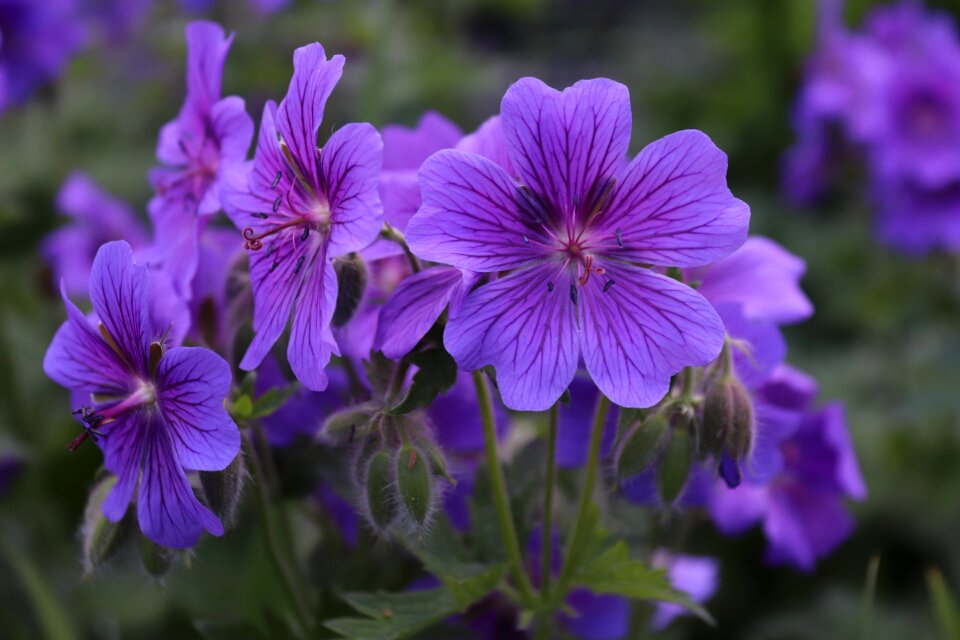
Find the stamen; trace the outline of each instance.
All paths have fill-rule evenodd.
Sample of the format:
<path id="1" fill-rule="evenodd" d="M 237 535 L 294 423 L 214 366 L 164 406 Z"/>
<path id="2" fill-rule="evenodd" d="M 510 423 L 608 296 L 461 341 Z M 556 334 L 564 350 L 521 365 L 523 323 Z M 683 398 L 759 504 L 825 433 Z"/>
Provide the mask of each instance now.
<path id="1" fill-rule="evenodd" d="M 271 273 L 278 267 L 280 263 L 278 261 L 274 261 L 271 266 L 269 272 Z"/>
<path id="2" fill-rule="evenodd" d="M 304 227 L 303 232 L 301 236 L 301 241 L 305 241 L 308 238 L 309 234 L 309 227 Z"/>
<path id="3" fill-rule="evenodd" d="M 257 235 L 252 227 L 245 227 L 242 231 L 242 235 L 245 240 L 245 248 L 252 251 L 256 251 L 262 248 L 263 245 L 262 240 L 287 228 L 300 225 L 304 222 L 303 218 L 295 218 Z"/>
<path id="4" fill-rule="evenodd" d="M 571 300 L 575 306 L 577 303 L 577 295 L 578 297 L 576 286 L 572 284 L 570 286 L 570 296 Z"/>
<path id="5" fill-rule="evenodd" d="M 273 203 L 272 208 L 273 213 L 277 213 L 278 210 L 281 203 L 281 196 L 277 196 Z"/>
<path id="6" fill-rule="evenodd" d="M 606 283 L 604 284 L 603 288 L 603 292 L 606 293 L 615 283 L 615 281 L 611 279 L 608 279 Z"/>
<path id="7" fill-rule="evenodd" d="M 618 227 L 616 230 L 616 242 L 617 246 L 623 248 L 624 245 L 623 245 L 621 228 Z"/>
<path id="8" fill-rule="evenodd" d="M 553 292 L 554 288 L 554 283 L 552 282 L 547 282 L 547 286 L 548 292 Z"/>
<path id="9" fill-rule="evenodd" d="M 522 235 L 523 242 L 526 244 L 530 243 L 529 242 L 529 240 L 527 236 L 526 235 Z"/>
<path id="10" fill-rule="evenodd" d="M 275 189 L 277 186 L 282 177 L 282 171 L 278 171 L 271 185 L 271 189 Z"/>
<path id="11" fill-rule="evenodd" d="M 253 217 L 263 220 L 264 220 L 268 219 L 269 215 L 265 213 L 252 213 Z"/>
<path id="12" fill-rule="evenodd" d="M 306 256 L 301 255 L 297 260 L 297 262 L 294 269 L 294 275 L 298 274 L 305 260 Z"/>

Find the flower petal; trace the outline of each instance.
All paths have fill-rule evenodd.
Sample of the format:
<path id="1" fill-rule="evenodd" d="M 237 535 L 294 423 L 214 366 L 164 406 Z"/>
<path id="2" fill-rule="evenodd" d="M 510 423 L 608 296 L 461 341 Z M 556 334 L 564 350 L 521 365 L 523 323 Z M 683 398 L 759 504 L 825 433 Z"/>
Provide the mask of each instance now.
<path id="1" fill-rule="evenodd" d="M 117 482 L 103 503 L 102 510 L 105 517 L 114 522 L 120 521 L 124 516 L 135 491 L 140 474 L 145 430 L 145 423 L 141 415 L 134 413 L 120 415 L 116 421 L 100 428 L 106 435 L 98 439 L 98 443 L 104 454 L 104 467 L 117 476 Z"/>
<path id="2" fill-rule="evenodd" d="M 331 257 L 362 249 L 369 245 L 377 238 L 383 223 L 383 211 L 378 188 L 382 157 L 382 142 L 380 135 L 372 125 L 365 123 L 353 123 L 340 128 L 330 137 L 321 154 L 321 174 L 330 206 L 330 220 L 331 224 L 329 251 Z"/>
<path id="3" fill-rule="evenodd" d="M 188 54 L 187 67 L 187 104 L 199 113 L 206 113 L 220 97 L 223 66 L 233 40 L 233 35 L 227 36 L 220 25 L 210 21 L 192 21 L 185 27 Z"/>
<path id="4" fill-rule="evenodd" d="M 512 166 L 516 169 L 522 182 L 557 207 L 555 213 L 566 219 L 575 211 L 584 212 L 591 210 L 606 188 L 606 180 L 613 177 L 624 161 L 630 140 L 631 120 L 629 93 L 625 85 L 606 79 L 583 80 L 559 93 L 535 78 L 523 78 L 512 85 L 505 94 L 501 106 L 502 122 Z"/>
<path id="5" fill-rule="evenodd" d="M 91 273 L 90 295 L 93 308 L 101 322 L 129 364 L 139 373 L 145 375 L 148 371 L 148 357 L 149 343 L 155 336 L 150 335 L 148 307 L 148 268 L 134 263 L 132 249 L 125 241 L 114 241 L 101 246 L 95 258 Z"/>
<path id="6" fill-rule="evenodd" d="M 813 311 L 812 304 L 799 286 L 799 281 L 806 269 L 805 262 L 768 238 L 756 236 L 750 238 L 733 254 L 703 269 L 698 291 L 715 305 L 725 302 L 738 302 L 743 306 L 744 314 L 750 318 L 771 320 L 778 323 L 799 321 L 809 317 Z"/>
<path id="7" fill-rule="evenodd" d="M 276 121 L 277 130 L 291 152 L 305 178 L 313 185 L 319 184 L 317 166 L 317 133 L 322 120 L 326 100 L 341 77 L 344 60 L 343 56 L 337 54 L 328 61 L 323 48 L 318 42 L 297 49 L 294 54 L 294 70 L 287 94 L 280 104 L 277 112 Z"/>
<path id="8" fill-rule="evenodd" d="M 170 437 L 170 428 L 158 415 L 146 428 L 146 433 L 143 443 L 143 468 L 137 503 L 138 519 L 142 533 L 155 543 L 172 548 L 186 548 L 196 545 L 203 528 L 216 536 L 223 535 L 223 525 L 217 517 L 197 500 L 183 470 L 177 461 Z"/>
<path id="9" fill-rule="evenodd" d="M 525 199 L 515 183 L 500 166 L 479 155 L 455 150 L 442 150 L 429 158 L 420 170 L 422 207 L 410 222 L 407 231 L 407 241 L 413 251 L 421 258 L 479 272 L 491 272 L 517 268 L 543 256 L 550 239 L 543 225 L 536 223 L 544 217 Z"/>
<path id="10" fill-rule="evenodd" d="M 167 198 L 155 195 L 148 204 L 148 212 L 155 231 L 155 238 L 150 248 L 149 257 L 151 264 L 167 272 L 176 292 L 186 300 L 191 298 L 191 284 L 197 269 L 198 259 L 198 238 L 200 231 L 196 210 L 196 203 L 179 198 Z"/>
<path id="11" fill-rule="evenodd" d="M 332 354 L 340 354 L 330 326 L 337 299 L 337 278 L 332 263 L 326 259 L 327 253 L 325 247 L 315 254 L 314 263 L 305 266 L 309 274 L 303 283 L 302 290 L 296 305 L 288 348 L 288 358 L 292 371 L 304 386 L 315 391 L 323 391 L 327 387 L 328 377 L 324 370 Z"/>
<path id="12" fill-rule="evenodd" d="M 121 360 L 94 329 L 80 310 L 70 301 L 62 283 L 61 293 L 67 313 L 67 319 L 58 330 L 44 357 L 43 368 L 46 375 L 59 384 L 70 389 L 88 392 L 114 392 L 118 394 L 125 392 L 130 384 L 130 376 Z"/>
<path id="13" fill-rule="evenodd" d="M 225 360 L 210 350 L 197 347 L 179 347 L 166 352 L 161 359 L 157 373 L 158 401 L 170 433 L 170 441 L 179 464 L 186 468 L 195 470 L 218 471 L 230 464 L 239 452 L 240 442 L 239 430 L 224 408 L 224 400 L 229 392 L 232 378 L 230 368 Z"/>
<path id="14" fill-rule="evenodd" d="M 464 137 L 455 147 L 460 150 L 479 154 L 489 159 L 504 168 L 508 175 L 516 178 L 517 174 L 510 161 L 509 154 L 507 149 L 505 136 L 503 132 L 502 119 L 499 115 L 488 119 L 474 132 Z"/>
<path id="15" fill-rule="evenodd" d="M 649 270 L 622 264 L 605 264 L 607 280 L 591 279 L 580 290 L 583 325 L 583 357 L 587 370 L 601 391 L 616 404 L 627 407 L 648 407 L 658 402 L 668 390 L 671 376 L 685 367 L 706 365 L 718 356 L 724 341 L 723 324 L 715 311 L 704 298 L 684 284 Z"/>
<path id="16" fill-rule="evenodd" d="M 435 267 L 411 275 L 401 282 L 381 309 L 373 348 L 382 352 L 389 358 L 397 359 L 410 352 L 429 330 L 448 304 L 456 288 L 463 284 L 464 276 L 459 269 L 451 267 Z"/>
<path id="17" fill-rule="evenodd" d="M 461 367 L 471 371 L 490 364 L 496 368 L 498 385 L 505 405 L 516 410 L 546 410 L 557 400 L 570 383 L 577 368 L 579 345 L 574 306 L 570 296 L 571 280 L 565 273 L 557 276 L 559 265 L 547 263 L 533 266 L 487 284 L 470 293 L 464 301 L 459 314 L 448 321 L 444 336 L 445 345 Z M 552 290 L 547 289 L 552 281 Z"/>
<path id="18" fill-rule="evenodd" d="M 593 226 L 592 233 L 606 239 L 607 253 L 620 259 L 663 266 L 698 266 L 720 259 L 734 251 L 745 241 L 749 220 L 749 207 L 731 194 L 726 183 L 727 156 L 702 132 L 691 130 L 674 133 L 652 143 L 642 150 L 626 169 L 618 186 Z M 619 229 L 619 240 L 613 246 Z"/>
<path id="19" fill-rule="evenodd" d="M 399 125 L 387 125 L 382 128 L 384 147 L 383 169 L 391 171 L 400 170 L 416 171 L 429 156 L 442 149 L 454 147 L 463 135 L 460 129 L 452 122 L 437 112 L 428 111 L 423 114 L 414 128 L 410 128 Z"/>
<path id="20" fill-rule="evenodd" d="M 735 303 L 725 303 L 713 306 L 723 321 L 726 333 L 735 341 L 731 346 L 734 366 L 737 376 L 748 389 L 753 389 L 760 385 L 774 369 L 785 360 L 787 349 L 785 340 L 777 325 L 770 321 L 762 320 L 753 320 L 745 317 L 742 306 Z"/>

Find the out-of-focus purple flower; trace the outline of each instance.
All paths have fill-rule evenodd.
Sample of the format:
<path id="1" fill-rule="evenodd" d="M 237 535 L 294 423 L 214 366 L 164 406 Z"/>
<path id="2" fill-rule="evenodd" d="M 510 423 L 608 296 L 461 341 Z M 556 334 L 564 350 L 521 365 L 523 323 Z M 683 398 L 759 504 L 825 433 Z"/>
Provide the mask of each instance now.
<path id="1" fill-rule="evenodd" d="M 121 44 L 127 41 L 146 21 L 154 4 L 154 0 L 84 0 L 84 17 L 91 26 L 93 31 L 110 44 Z"/>
<path id="2" fill-rule="evenodd" d="M 331 489 L 328 485 L 323 484 L 315 491 L 315 496 L 321 507 L 336 525 L 338 530 L 343 537 L 344 542 L 350 547 L 356 547 L 359 535 L 360 523 L 356 507 L 350 502 Z"/>
<path id="3" fill-rule="evenodd" d="M 706 264 L 728 255 L 745 241 L 750 209 L 730 194 L 725 181 L 726 158 L 702 132 L 681 131 L 649 145 L 628 166 L 625 161 L 631 123 L 628 91 L 623 85 L 604 79 L 583 81 L 561 93 L 530 77 L 513 84 L 502 101 L 501 120 L 511 164 L 516 170 L 519 182 L 496 163 L 478 154 L 455 150 L 440 151 L 425 162 L 420 174 L 423 206 L 410 222 L 407 235 L 411 248 L 422 258 L 481 273 L 512 272 L 469 293 L 458 315 L 447 322 L 444 339 L 447 349 L 466 370 L 494 365 L 505 405 L 518 410 L 546 410 L 572 381 L 581 355 L 591 377 L 604 394 L 621 406 L 651 406 L 666 393 L 672 375 L 685 366 L 706 364 L 718 354 L 723 342 L 722 323 L 705 299 L 687 286 L 634 263 L 687 267 Z"/>
<path id="4" fill-rule="evenodd" d="M 224 353 L 228 353 L 236 330 L 231 324 L 230 312 L 228 308 L 228 281 L 231 268 L 241 255 L 241 244 L 237 241 L 236 230 L 209 226 L 202 233 L 199 240 L 199 256 L 197 268 L 191 287 L 191 296 L 189 304 L 191 319 L 191 337 L 197 342 Z"/>
<path id="5" fill-rule="evenodd" d="M 221 27 L 214 22 L 190 22 L 186 27 L 187 53 L 187 93 L 178 117 L 161 128 L 156 154 L 161 166 L 151 170 L 150 179 L 157 194 L 148 205 L 156 236 L 157 259 L 172 276 L 178 292 L 186 301 L 192 297 L 190 286 L 197 268 L 199 238 L 209 216 L 221 209 L 221 188 L 232 175 L 242 172 L 253 133 L 253 121 L 245 111 L 244 100 L 235 96 L 220 98 L 223 67 L 233 36 L 227 37 Z"/>
<path id="6" fill-rule="evenodd" d="M 84 43 L 85 33 L 78 15 L 76 1 L 70 0 L 0 0 L 0 115 L 9 107 L 22 103 L 29 98 L 35 89 L 59 75 L 70 60 Z"/>
<path id="7" fill-rule="evenodd" d="M 137 514 L 142 533 L 159 544 L 177 548 L 195 545 L 203 528 L 215 535 L 223 534 L 222 522 L 195 497 L 184 470 L 222 470 L 236 457 L 240 446 L 240 432 L 222 405 L 232 383 L 229 365 L 213 352 L 198 348 L 177 347 L 167 350 L 161 342 L 164 329 L 152 323 L 147 305 L 151 295 L 148 270 L 134 262 L 131 247 L 124 242 L 111 242 L 101 247 L 94 261 L 89 292 L 97 322 L 90 321 L 62 292 L 68 317 L 55 336 L 44 358 L 44 370 L 49 377 L 75 393 L 89 394 L 91 404 L 77 410 L 85 431 L 70 444 L 74 448 L 91 436 L 104 452 L 104 466 L 117 476 L 117 483 L 103 504 L 103 514 L 113 522 L 122 519 L 138 485 Z"/>
<path id="8" fill-rule="evenodd" d="M 710 599 L 718 587 L 719 564 L 714 558 L 693 556 L 672 553 L 665 550 L 659 550 L 654 555 L 652 561 L 653 566 L 666 569 L 671 584 L 675 589 L 687 593 L 694 602 L 703 603 Z M 655 631 L 664 630 L 675 618 L 688 614 L 680 605 L 671 603 L 659 603 L 651 621 L 651 629 Z"/>
<path id="9" fill-rule="evenodd" d="M 576 376 L 569 386 L 570 404 L 560 404 L 558 411 L 556 462 L 561 467 L 578 467 L 585 464 L 589 447 L 590 433 L 599 392 L 596 387 L 587 378 Z M 616 436 L 617 412 L 609 412 L 601 444 L 601 455 L 607 455 Z"/>
<path id="10" fill-rule="evenodd" d="M 811 570 L 818 559 L 830 553 L 852 531 L 853 523 L 844 503 L 846 498 L 863 499 L 867 494 L 847 429 L 842 408 L 838 403 L 820 410 L 803 413 L 791 435 L 777 444 L 782 467 L 775 475 L 755 481 L 749 477 L 735 490 L 717 483 L 709 505 L 712 518 L 723 533 L 738 534 L 757 523 L 762 523 L 769 544 L 767 558 L 771 563 L 792 565 L 803 570 Z M 785 412 L 809 402 L 812 392 L 810 379 L 789 370 L 782 370 L 777 380 L 770 382 L 772 388 L 761 390 L 769 400 L 783 402 Z"/>
<path id="11" fill-rule="evenodd" d="M 269 15 L 282 10 L 290 4 L 291 0 L 249 0 L 248 3 L 251 8 L 261 15 Z M 181 5 L 185 11 L 193 13 L 205 13 L 211 11 L 215 4 L 215 0 L 180 0 Z"/>
<path id="12" fill-rule="evenodd" d="M 922 188 L 908 181 L 881 181 L 875 183 L 873 198 L 877 207 L 877 233 L 882 241 L 910 255 L 921 256 L 938 249 L 951 252 L 960 251 L 960 179 L 938 188 Z"/>
<path id="13" fill-rule="evenodd" d="M 23 461 L 19 456 L 13 455 L 0 456 L 0 498 L 4 494 L 7 488 L 15 477 L 18 475 L 23 466 Z"/>
<path id="14" fill-rule="evenodd" d="M 268 442 L 274 447 L 286 447 L 291 445 L 300 437 L 312 438 L 319 432 L 324 420 L 333 412 L 343 407 L 349 387 L 346 374 L 340 368 L 329 371 L 330 383 L 325 391 L 318 392 L 302 388 L 298 389 L 283 406 L 263 421 Z M 266 357 L 258 368 L 255 390 L 259 396 L 273 388 L 289 384 L 281 372 L 278 363 L 271 357 Z"/>
<path id="15" fill-rule="evenodd" d="M 370 124 L 349 124 L 335 131 L 321 151 L 317 147 L 317 135 L 327 98 L 341 76 L 344 58 L 338 55 L 328 60 L 321 44 L 315 43 L 295 51 L 293 76 L 287 95 L 278 106 L 271 102 L 265 106 L 255 158 L 245 179 L 230 184 L 224 194 L 225 209 L 236 226 L 242 230 L 250 253 L 251 282 L 255 299 L 254 322 L 255 336 L 240 365 L 244 369 L 254 369 L 281 335 L 293 310 L 288 357 L 293 372 L 308 389 L 323 390 L 328 383 L 324 369 L 332 354 L 340 352 L 330 329 L 338 291 L 333 259 L 369 246 L 380 232 L 383 217 L 378 188 L 383 146 L 378 132 Z"/>
<path id="16" fill-rule="evenodd" d="M 148 235 L 133 211 L 126 203 L 105 191 L 86 174 L 76 171 L 69 175 L 60 189 L 56 203 L 58 210 L 70 220 L 68 224 L 54 231 L 43 240 L 40 251 L 51 268 L 55 282 L 63 282 L 69 295 L 76 296 L 85 296 L 88 291 L 90 271 L 96 251 L 103 243 L 113 240 L 124 240 L 136 248 L 146 244 Z"/>

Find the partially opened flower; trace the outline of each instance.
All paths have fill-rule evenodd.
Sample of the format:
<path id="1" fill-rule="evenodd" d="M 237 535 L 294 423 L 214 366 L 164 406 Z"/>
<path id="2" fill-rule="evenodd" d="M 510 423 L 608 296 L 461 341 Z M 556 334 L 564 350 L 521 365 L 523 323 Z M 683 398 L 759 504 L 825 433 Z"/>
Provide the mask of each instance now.
<path id="1" fill-rule="evenodd" d="M 241 171 L 253 134 L 253 123 L 241 98 L 233 96 L 220 99 L 223 66 L 232 41 L 217 23 L 198 21 L 187 24 L 187 94 L 178 117 L 161 128 L 156 154 L 162 166 L 152 169 L 150 179 L 157 194 L 147 206 L 156 229 L 157 245 L 161 248 L 164 265 L 177 274 L 175 280 L 178 291 L 185 299 L 189 299 L 189 286 L 197 267 L 199 235 L 208 217 L 221 209 L 220 189 L 230 173 Z"/>
<path id="2" fill-rule="evenodd" d="M 657 403 L 667 391 L 671 376 L 686 366 L 707 364 L 718 354 L 723 342 L 723 324 L 707 301 L 688 286 L 646 267 L 685 267 L 703 265 L 726 256 L 744 242 L 749 218 L 749 207 L 732 196 L 725 183 L 726 157 L 702 132 L 678 132 L 649 145 L 630 164 L 625 163 L 631 123 L 629 97 L 625 86 L 605 79 L 583 81 L 560 93 L 529 77 L 514 84 L 502 100 L 501 115 L 507 151 L 514 175 L 481 155 L 457 150 L 439 151 L 424 164 L 420 175 L 423 205 L 408 227 L 409 246 L 422 258 L 473 271 L 503 275 L 471 292 L 445 329 L 445 346 L 464 369 L 494 365 L 506 406 L 521 410 L 544 410 L 553 404 L 572 380 L 581 357 L 595 384 L 616 404 L 641 408 Z"/>
<path id="3" fill-rule="evenodd" d="M 214 514 L 196 499 L 185 470 L 222 470 L 237 456 L 240 443 L 239 431 L 222 404 L 231 384 L 230 366 L 213 352 L 199 348 L 178 347 L 165 350 L 162 329 L 149 320 L 148 301 L 151 295 L 147 269 L 135 263 L 131 249 L 125 242 L 110 242 L 99 250 L 93 266 L 89 291 L 96 319 L 89 319 L 64 295 L 68 318 L 57 333 L 44 358 L 44 369 L 48 376 L 78 395 L 88 395 L 90 404 L 76 409 L 85 429 L 70 445 L 73 449 L 91 436 L 103 450 L 105 468 L 117 476 L 117 483 L 103 504 L 103 514 L 113 522 L 122 519 L 135 493 L 140 530 L 152 540 L 167 547 L 188 547 L 194 545 L 203 529 L 220 536 L 224 527 Z"/>
<path id="4" fill-rule="evenodd" d="M 338 350 L 330 329 L 338 292 L 333 259 L 364 248 L 376 239 L 382 224 L 382 208 L 377 188 L 382 156 L 382 142 L 376 130 L 369 124 L 349 124 L 335 131 L 321 150 L 317 148 L 317 135 L 327 98 L 341 76 L 344 58 L 338 55 L 328 60 L 320 43 L 298 48 L 294 56 L 294 72 L 287 95 L 279 106 L 269 101 L 264 109 L 255 158 L 246 177 L 225 189 L 224 208 L 244 236 L 250 255 L 251 282 L 255 298 L 254 327 L 256 334 L 240 365 L 244 370 L 254 369 L 281 335 L 293 310 L 288 357 L 293 372 L 306 387 L 322 391 L 328 382 L 323 368 Z"/>

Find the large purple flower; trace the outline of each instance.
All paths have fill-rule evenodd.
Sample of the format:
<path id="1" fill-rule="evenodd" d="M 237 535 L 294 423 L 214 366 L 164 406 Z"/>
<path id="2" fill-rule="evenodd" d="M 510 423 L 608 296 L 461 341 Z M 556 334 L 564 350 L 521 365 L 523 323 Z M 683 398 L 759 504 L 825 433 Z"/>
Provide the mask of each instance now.
<path id="1" fill-rule="evenodd" d="M 299 48 L 294 54 L 294 72 L 287 95 L 278 107 L 270 101 L 264 108 L 255 158 L 245 179 L 226 188 L 223 205 L 232 221 L 242 230 L 250 253 L 251 281 L 255 298 L 254 327 L 256 334 L 240 366 L 248 370 L 255 368 L 280 336 L 294 307 L 287 359 L 295 375 L 308 389 L 323 390 L 328 382 L 324 369 L 332 353 L 339 353 L 330 326 L 338 295 L 333 259 L 364 248 L 376 238 L 382 226 L 382 207 L 377 189 L 382 156 L 382 142 L 376 130 L 369 124 L 349 124 L 335 131 L 321 151 L 315 146 L 326 100 L 341 76 L 344 58 L 338 55 L 328 60 L 320 43 Z"/>
<path id="2" fill-rule="evenodd" d="M 147 206 L 156 230 L 157 245 L 163 252 L 158 256 L 169 270 L 177 274 L 175 281 L 179 293 L 187 300 L 190 296 L 190 283 L 197 268 L 199 235 L 205 222 L 197 217 L 213 215 L 221 208 L 220 193 L 222 186 L 231 174 L 242 170 L 253 134 L 253 122 L 245 110 L 244 101 L 236 95 L 221 99 L 221 81 L 224 62 L 232 41 L 216 23 L 199 21 L 187 24 L 187 94 L 178 117 L 161 128 L 156 154 L 162 166 L 151 170 L 150 179 L 157 194 Z"/>
<path id="3" fill-rule="evenodd" d="M 194 546 L 203 528 L 215 535 L 223 534 L 223 524 L 195 497 L 184 470 L 222 470 L 238 455 L 240 433 L 222 405 L 231 385 L 230 367 L 221 357 L 206 349 L 179 347 L 164 351 L 162 329 L 151 322 L 147 308 L 150 292 L 147 268 L 135 264 L 130 246 L 123 242 L 110 242 L 99 250 L 92 269 L 90 295 L 97 323 L 90 320 L 63 294 L 68 316 L 46 353 L 43 366 L 47 375 L 76 394 L 89 394 L 91 404 L 76 410 L 84 424 L 84 432 L 70 444 L 75 447 L 91 435 L 104 452 L 104 466 L 117 476 L 117 483 L 103 504 L 103 514 L 113 522 L 122 519 L 139 483 L 136 501 L 140 528 L 149 539 L 169 547 Z"/>
<path id="4" fill-rule="evenodd" d="M 872 197 L 878 209 L 876 222 L 878 235 L 881 241 L 910 255 L 921 256 L 937 249 L 953 252 L 960 251 L 960 179 L 937 188 L 924 188 L 910 181 L 904 180 L 883 181 L 878 179 L 873 186 Z"/>
<path id="5" fill-rule="evenodd" d="M 77 13 L 77 3 L 73 0 L 0 0 L 0 88 L 0 115 L 10 106 L 26 101 L 36 88 L 59 74 L 83 43 L 85 34 Z"/>
<path id="6" fill-rule="evenodd" d="M 581 356 L 596 385 L 616 404 L 636 407 L 653 405 L 666 393 L 671 376 L 685 366 L 706 364 L 718 354 L 723 342 L 722 323 L 708 302 L 691 288 L 641 265 L 690 267 L 709 263 L 729 254 L 745 241 L 749 208 L 730 194 L 725 181 L 726 158 L 702 132 L 682 131 L 648 145 L 629 165 L 625 160 L 631 125 L 629 97 L 624 86 L 605 79 L 583 81 L 560 93 L 533 78 L 515 82 L 502 100 L 501 115 L 507 150 L 516 177 L 482 155 L 456 150 L 439 151 L 424 164 L 420 175 L 423 205 L 408 227 L 409 245 L 420 257 L 476 272 L 509 273 L 469 293 L 457 317 L 449 319 L 444 344 L 462 367 L 470 370 L 493 364 L 505 405 L 518 410 L 544 410 L 555 402 L 572 380 Z"/>
<path id="7" fill-rule="evenodd" d="M 73 172 L 66 179 L 59 192 L 56 203 L 57 207 L 72 222 L 52 232 L 44 239 L 40 250 L 52 271 L 55 282 L 63 282 L 69 294 L 85 296 L 88 290 L 91 265 L 98 248 L 104 243 L 113 240 L 125 240 L 137 249 L 147 243 L 147 234 L 134 212 L 126 203 L 104 190 L 83 172 Z"/>

